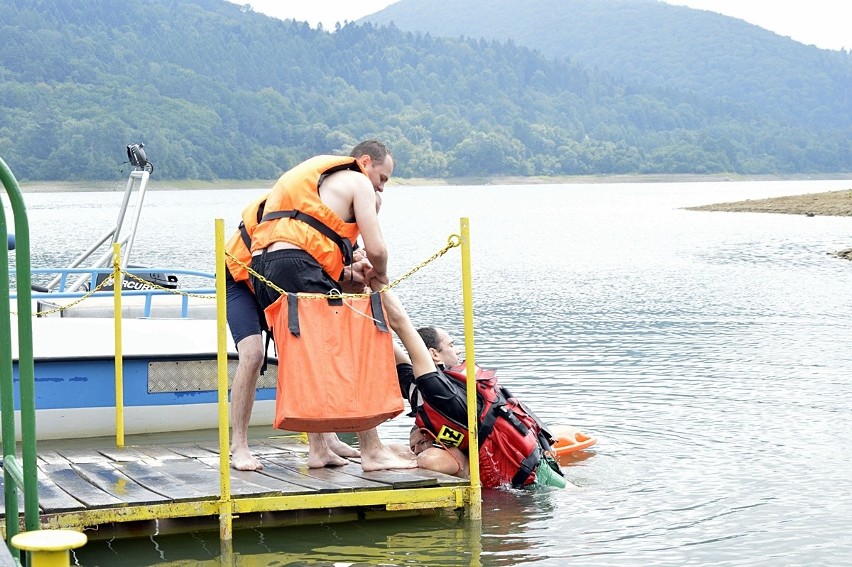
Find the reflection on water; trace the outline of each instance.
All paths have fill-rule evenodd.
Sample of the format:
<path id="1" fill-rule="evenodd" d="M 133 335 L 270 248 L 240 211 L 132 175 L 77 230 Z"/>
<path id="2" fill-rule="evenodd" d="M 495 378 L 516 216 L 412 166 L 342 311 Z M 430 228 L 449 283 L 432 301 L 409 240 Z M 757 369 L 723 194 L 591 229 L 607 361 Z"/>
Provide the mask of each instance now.
<path id="1" fill-rule="evenodd" d="M 220 565 L 226 557 L 235 565 L 245 566 L 264 565 L 448 565 L 479 565 L 483 563 L 481 524 L 460 519 L 453 513 L 443 513 L 395 520 L 375 520 L 363 522 L 330 523 L 319 526 L 296 526 L 273 528 L 256 527 L 235 532 L 232 549 L 221 550 L 217 532 L 197 532 L 191 536 L 170 536 L 90 542 L 78 555 L 84 565 L 112 565 L 120 560 L 122 565 L 159 565 L 176 567 L 186 565 Z M 524 543 L 520 541 L 513 546 L 523 557 Z"/>
<path id="2" fill-rule="evenodd" d="M 850 246 L 852 219 L 686 211 L 690 205 L 848 188 L 852 183 L 838 181 L 486 187 L 390 187 L 385 194 L 381 224 L 391 252 L 391 275 L 402 273 L 440 249 L 463 216 L 470 216 L 473 250 L 477 362 L 498 368 L 501 381 L 547 422 L 571 424 L 598 437 L 598 444 L 566 469 L 567 489 L 485 493 L 481 527 L 450 515 L 351 524 L 250 530 L 236 534 L 236 564 L 542 565 L 845 564 L 852 553 L 852 376 L 851 264 L 826 254 Z M 226 218 L 229 233 L 254 191 L 155 192 L 151 193 L 135 248 L 147 263 L 211 270 L 213 217 Z M 71 259 L 115 219 L 102 194 L 28 195 L 38 260 Z M 438 324 L 461 339 L 462 325 L 458 253 L 452 251 L 397 287 L 416 325 Z M 218 560 L 216 533 L 105 544 L 93 542 L 78 553 L 84 565 L 150 565 Z M 400 442 L 407 437 L 408 420 L 400 418 L 380 427 L 383 438 Z M 69 252 L 68 219 L 85 239 Z"/>

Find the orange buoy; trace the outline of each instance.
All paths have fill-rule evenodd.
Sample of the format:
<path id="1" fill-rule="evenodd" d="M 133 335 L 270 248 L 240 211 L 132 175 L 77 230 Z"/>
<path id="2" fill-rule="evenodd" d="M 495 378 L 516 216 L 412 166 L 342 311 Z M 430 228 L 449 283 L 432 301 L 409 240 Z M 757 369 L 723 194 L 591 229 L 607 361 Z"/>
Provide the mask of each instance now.
<path id="1" fill-rule="evenodd" d="M 586 434 L 573 427 L 567 426 L 556 426 L 549 428 L 552 434 L 556 439 L 552 446 L 555 458 L 562 464 L 562 459 L 567 456 L 590 447 L 596 443 L 596 438 Z"/>

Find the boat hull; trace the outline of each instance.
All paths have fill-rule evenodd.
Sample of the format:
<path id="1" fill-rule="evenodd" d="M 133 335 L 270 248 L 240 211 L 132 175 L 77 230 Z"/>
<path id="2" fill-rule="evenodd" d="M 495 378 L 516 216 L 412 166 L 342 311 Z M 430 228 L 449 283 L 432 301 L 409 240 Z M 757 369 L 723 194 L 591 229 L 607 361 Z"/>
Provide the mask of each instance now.
<path id="1" fill-rule="evenodd" d="M 121 355 L 121 394 L 117 396 L 116 375 L 116 328 L 113 319 L 61 318 L 37 318 L 33 320 L 34 378 L 37 440 L 115 435 L 117 398 L 122 402 L 125 434 L 137 434 L 214 429 L 218 426 L 218 360 L 216 352 L 218 341 L 215 320 L 176 319 L 130 319 L 122 322 L 120 335 Z M 259 381 L 252 419 L 252 425 L 272 424 L 277 370 L 276 360 L 272 358 L 266 373 Z M 233 380 L 237 365 L 235 350 L 228 337 L 227 345 L 229 385 Z M 16 419 L 19 419 L 19 367 L 16 359 L 13 364 Z"/>

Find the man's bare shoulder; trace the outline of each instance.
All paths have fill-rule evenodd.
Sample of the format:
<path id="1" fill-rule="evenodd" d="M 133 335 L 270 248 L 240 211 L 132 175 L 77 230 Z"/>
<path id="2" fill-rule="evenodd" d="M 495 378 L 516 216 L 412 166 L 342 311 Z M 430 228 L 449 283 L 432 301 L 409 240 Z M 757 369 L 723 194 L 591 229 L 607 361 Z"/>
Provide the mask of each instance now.
<path id="1" fill-rule="evenodd" d="M 349 189 L 366 188 L 372 190 L 372 186 L 368 178 L 362 173 L 350 170 L 341 170 L 328 175 L 323 182 L 323 187 L 329 187 L 345 189 Z"/>

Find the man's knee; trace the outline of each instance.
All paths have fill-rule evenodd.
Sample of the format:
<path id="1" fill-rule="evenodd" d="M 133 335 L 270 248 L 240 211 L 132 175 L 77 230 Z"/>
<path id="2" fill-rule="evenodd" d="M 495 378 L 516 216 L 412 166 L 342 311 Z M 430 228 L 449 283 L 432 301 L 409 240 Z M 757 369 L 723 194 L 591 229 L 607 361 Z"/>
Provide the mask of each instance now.
<path id="1" fill-rule="evenodd" d="M 262 335 L 252 335 L 241 340 L 237 346 L 239 359 L 239 363 L 258 372 L 264 361 L 264 354 Z"/>

